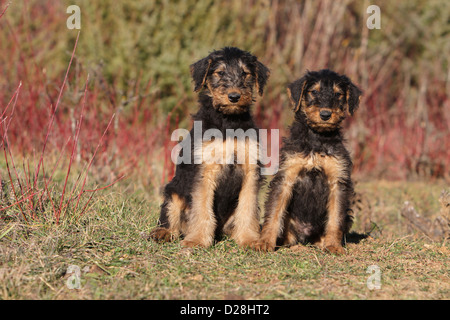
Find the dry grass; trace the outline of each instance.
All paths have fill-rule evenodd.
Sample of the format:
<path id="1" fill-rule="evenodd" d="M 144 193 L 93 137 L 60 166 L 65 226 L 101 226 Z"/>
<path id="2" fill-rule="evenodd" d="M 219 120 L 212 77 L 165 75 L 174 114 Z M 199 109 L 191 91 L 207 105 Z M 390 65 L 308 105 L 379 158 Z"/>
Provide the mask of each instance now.
<path id="1" fill-rule="evenodd" d="M 144 235 L 155 225 L 158 214 L 158 200 L 149 201 L 137 192 L 123 194 L 117 193 L 121 188 L 115 187 L 114 193 L 101 197 L 79 225 L 66 223 L 58 226 L 46 223 L 26 225 L 18 219 L 0 219 L 0 298 L 6 299 L 257 299 L 450 299 L 450 286 L 448 258 L 450 248 L 448 242 L 432 242 L 420 234 L 408 233 L 398 213 L 405 199 L 423 199 L 417 205 L 430 214 L 438 208 L 436 195 L 446 184 L 438 183 L 431 185 L 421 182 L 406 185 L 375 181 L 358 184 L 358 191 L 364 190 L 371 207 L 371 221 L 379 227 L 371 232 L 372 236 L 357 243 L 347 243 L 345 256 L 329 255 L 313 247 L 284 248 L 269 254 L 241 250 L 231 240 L 225 239 L 209 249 L 182 250 L 179 243 L 159 244 L 147 240 Z M 381 271 L 381 290 L 369 290 L 366 284 L 369 275 L 366 269 L 371 265 L 378 265 Z M 80 289 L 68 289 L 67 282 L 71 275 L 66 273 L 70 265 L 76 265 L 81 269 Z M 353 230 L 360 235 L 364 234 L 362 218 L 357 211 L 357 220 Z"/>

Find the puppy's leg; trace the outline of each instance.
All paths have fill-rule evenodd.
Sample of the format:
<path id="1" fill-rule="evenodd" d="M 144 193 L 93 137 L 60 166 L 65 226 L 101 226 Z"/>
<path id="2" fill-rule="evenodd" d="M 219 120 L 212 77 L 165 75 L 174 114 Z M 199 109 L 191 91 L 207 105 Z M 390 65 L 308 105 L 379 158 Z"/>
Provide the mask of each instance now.
<path id="1" fill-rule="evenodd" d="M 208 247 L 212 245 L 216 226 L 216 221 L 213 208 L 214 199 L 214 195 L 217 183 L 218 176 L 220 172 L 221 166 L 217 164 L 203 164 L 199 172 L 200 178 L 194 188 L 192 195 L 192 206 L 189 214 L 185 239 L 181 243 L 182 246 L 189 247 L 199 246 Z"/>
<path id="2" fill-rule="evenodd" d="M 276 241 L 279 235 L 281 235 L 284 227 L 283 222 L 285 219 L 286 210 L 292 197 L 292 190 L 299 173 L 303 166 L 303 162 L 301 158 L 300 160 L 285 163 L 272 182 L 269 189 L 269 197 L 266 203 L 265 219 L 260 239 L 255 247 L 256 250 L 267 251 L 272 251 L 275 249 Z"/>
<path id="3" fill-rule="evenodd" d="M 343 236 L 343 233 L 340 227 L 341 223 L 341 215 L 339 211 L 341 194 L 340 193 L 339 186 L 336 184 L 331 184 L 330 187 L 330 192 L 328 206 L 328 218 L 325 229 L 325 233 L 322 238 L 322 242 L 321 244 L 323 248 L 331 253 L 339 254 L 343 254 L 345 252 L 341 244 Z"/>
<path id="4" fill-rule="evenodd" d="M 290 217 L 286 217 L 285 222 L 284 221 L 285 228 L 283 238 L 284 240 L 282 245 L 290 247 L 295 245 L 298 243 L 297 232 L 298 226 L 298 222 L 296 222 Z"/>
<path id="5" fill-rule="evenodd" d="M 180 218 L 181 214 L 186 207 L 186 204 L 184 200 L 176 194 L 174 192 L 169 199 L 167 197 L 161 207 L 161 212 L 158 227 L 152 230 L 150 237 L 156 241 L 160 242 L 161 241 L 169 242 L 179 237 L 180 231 Z"/>
<path id="6" fill-rule="evenodd" d="M 242 187 L 239 196 L 238 205 L 235 211 L 233 219 L 233 229 L 231 233 L 231 238 L 234 239 L 239 246 L 247 246 L 252 247 L 259 238 L 259 233 L 260 229 L 259 225 L 258 208 L 259 166 L 255 164 L 243 164 L 244 176 Z"/>
<path id="7" fill-rule="evenodd" d="M 273 188 L 270 188 L 269 192 L 271 192 L 265 206 L 266 210 L 264 222 L 260 240 L 255 247 L 256 250 L 267 251 L 272 251 L 275 249 L 277 237 L 282 234 L 284 226 L 282 222 L 285 220 L 286 209 L 292 196 L 292 185 L 282 183 Z"/>
<path id="8" fill-rule="evenodd" d="M 342 228 L 347 212 L 343 205 L 344 197 L 346 196 L 343 190 L 340 182 L 348 180 L 349 182 L 348 171 L 349 164 L 347 164 L 341 159 L 333 157 L 328 157 L 324 163 L 324 170 L 328 180 L 330 191 L 328 202 L 328 219 L 325 228 L 325 232 L 321 239 L 321 244 L 324 250 L 331 252 L 329 253 L 342 254 L 345 252 L 342 246 L 343 232 Z"/>

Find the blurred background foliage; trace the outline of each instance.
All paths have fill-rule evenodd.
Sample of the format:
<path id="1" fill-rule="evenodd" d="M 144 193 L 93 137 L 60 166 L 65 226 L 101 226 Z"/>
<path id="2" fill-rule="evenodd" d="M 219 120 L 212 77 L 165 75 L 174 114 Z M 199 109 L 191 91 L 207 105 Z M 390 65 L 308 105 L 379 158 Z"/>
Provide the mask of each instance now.
<path id="1" fill-rule="evenodd" d="M 347 124 L 346 135 L 355 160 L 355 171 L 369 175 L 403 179 L 420 176 L 448 178 L 450 165 L 450 100 L 450 1 L 376 1 L 381 10 L 381 29 L 368 30 L 366 22 L 370 15 L 366 11 L 371 1 L 292 0 L 278 1 L 235 0 L 225 1 L 200 0 L 154 1 L 23 0 L 13 1 L 0 21 L 0 106 L 4 108 L 21 80 L 23 87 L 16 113 L 19 118 L 23 109 L 24 124 L 20 120 L 15 131 L 10 129 L 11 139 L 30 151 L 33 142 L 19 137 L 29 131 L 29 136 L 45 127 L 48 107 L 55 101 L 78 31 L 66 29 L 67 7 L 76 3 L 81 9 L 81 31 L 70 83 L 59 114 L 62 131 L 64 122 L 70 123 L 71 111 L 79 101 L 86 75 L 90 74 L 91 107 L 92 129 L 113 112 L 119 115 L 111 138 L 117 149 L 114 154 L 145 156 L 149 151 L 167 147 L 167 133 L 179 126 L 187 128 L 190 124 L 189 115 L 197 109 L 188 66 L 214 49 L 226 46 L 236 46 L 250 51 L 271 69 L 271 77 L 264 96 L 258 99 L 254 110 L 259 126 L 263 128 L 279 128 L 283 135 L 293 119 L 285 91 L 286 85 L 308 70 L 327 68 L 346 74 L 363 89 L 364 94 L 359 112 Z M 8 1 L 0 1 L 0 9 L 5 7 Z"/>

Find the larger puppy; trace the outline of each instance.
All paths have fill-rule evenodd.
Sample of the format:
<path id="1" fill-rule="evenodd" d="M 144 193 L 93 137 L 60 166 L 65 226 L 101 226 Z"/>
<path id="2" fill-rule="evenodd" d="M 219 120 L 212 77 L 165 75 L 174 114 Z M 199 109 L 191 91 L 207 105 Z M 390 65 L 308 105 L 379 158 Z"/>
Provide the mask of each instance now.
<path id="1" fill-rule="evenodd" d="M 241 246 L 253 246 L 258 239 L 260 229 L 259 222 L 257 197 L 261 179 L 260 167 L 258 157 L 257 131 L 250 112 L 250 108 L 254 100 L 254 88 L 261 96 L 269 75 L 269 70 L 251 54 L 234 47 L 225 47 L 191 65 L 191 72 L 195 86 L 195 91 L 199 93 L 200 110 L 194 115 L 195 125 L 201 124 L 202 138 L 195 140 L 194 128 L 190 131 L 191 139 L 191 158 L 194 163 L 182 163 L 177 165 L 174 178 L 164 188 L 164 198 L 157 227 L 151 232 L 151 237 L 158 241 L 170 241 L 183 235 L 182 245 L 188 247 L 200 246 L 207 247 L 213 244 L 213 240 L 225 232 Z M 210 132 L 221 132 L 221 137 L 212 139 Z M 257 135 L 242 135 L 250 130 Z"/>

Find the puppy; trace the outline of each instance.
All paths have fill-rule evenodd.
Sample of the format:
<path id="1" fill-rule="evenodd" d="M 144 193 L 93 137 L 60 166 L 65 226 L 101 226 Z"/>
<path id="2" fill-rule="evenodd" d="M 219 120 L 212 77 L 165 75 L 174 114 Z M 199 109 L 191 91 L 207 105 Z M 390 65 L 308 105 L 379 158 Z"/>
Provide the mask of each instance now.
<path id="1" fill-rule="evenodd" d="M 164 188 L 164 198 L 157 227 L 152 231 L 151 236 L 155 241 L 170 241 L 182 236 L 181 245 L 187 247 L 201 246 L 208 247 L 212 245 L 214 240 L 225 234 L 234 239 L 241 247 L 253 246 L 259 238 L 260 227 L 257 197 L 261 182 L 260 164 L 258 160 L 258 141 L 257 131 L 251 115 L 251 107 L 255 98 L 255 91 L 261 96 L 269 76 L 269 69 L 260 62 L 250 53 L 234 47 L 225 47 L 190 65 L 196 92 L 199 92 L 200 109 L 194 116 L 194 126 L 201 126 L 202 138 L 195 137 L 194 127 L 190 132 L 190 147 L 181 152 L 189 152 L 194 162 L 177 164 L 174 178 Z M 239 134 L 253 131 L 256 135 Z M 210 135 L 215 132 L 214 139 Z"/>
<path id="2" fill-rule="evenodd" d="M 362 92 L 349 78 L 329 70 L 322 70 L 308 73 L 288 86 L 287 92 L 295 114 L 295 120 L 290 129 L 290 136 L 285 140 L 281 153 L 280 168 L 269 185 L 268 197 L 265 207 L 265 214 L 261 238 L 256 246 L 256 250 L 273 251 L 277 245 L 290 245 L 310 243 L 317 245 L 332 253 L 340 254 L 345 253 L 342 244 L 344 234 L 350 230 L 352 223 L 350 203 L 354 192 L 351 178 L 352 162 L 349 153 L 344 145 L 340 126 L 347 115 L 352 115 L 358 107 Z"/>

